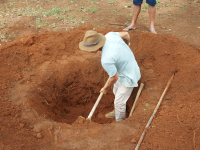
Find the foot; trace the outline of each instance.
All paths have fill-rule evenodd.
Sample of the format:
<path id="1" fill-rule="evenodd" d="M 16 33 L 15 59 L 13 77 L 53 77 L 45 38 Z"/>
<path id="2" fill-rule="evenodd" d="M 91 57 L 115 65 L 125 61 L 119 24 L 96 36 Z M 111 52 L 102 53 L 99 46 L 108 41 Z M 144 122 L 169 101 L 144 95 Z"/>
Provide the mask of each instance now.
<path id="1" fill-rule="evenodd" d="M 154 30 L 155 31 L 149 30 L 150 33 L 156 34 L 158 33 Z"/>
<path id="2" fill-rule="evenodd" d="M 133 28 L 127 27 L 123 29 L 124 31 L 135 30 L 137 29 L 135 28 Z"/>
<path id="3" fill-rule="evenodd" d="M 115 118 L 115 110 L 113 110 L 113 111 L 106 114 L 105 117 L 108 118 Z"/>

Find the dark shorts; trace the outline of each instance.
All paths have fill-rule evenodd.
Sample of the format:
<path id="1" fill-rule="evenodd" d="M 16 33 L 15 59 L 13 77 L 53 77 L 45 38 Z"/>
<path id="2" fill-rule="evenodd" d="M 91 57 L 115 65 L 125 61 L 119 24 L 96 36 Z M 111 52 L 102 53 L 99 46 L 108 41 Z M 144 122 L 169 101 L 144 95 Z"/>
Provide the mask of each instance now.
<path id="1" fill-rule="evenodd" d="M 156 4 L 156 0 L 146 0 L 146 3 L 152 6 L 155 6 Z M 143 1 L 144 0 L 133 0 L 133 4 L 136 5 L 141 5 Z"/>

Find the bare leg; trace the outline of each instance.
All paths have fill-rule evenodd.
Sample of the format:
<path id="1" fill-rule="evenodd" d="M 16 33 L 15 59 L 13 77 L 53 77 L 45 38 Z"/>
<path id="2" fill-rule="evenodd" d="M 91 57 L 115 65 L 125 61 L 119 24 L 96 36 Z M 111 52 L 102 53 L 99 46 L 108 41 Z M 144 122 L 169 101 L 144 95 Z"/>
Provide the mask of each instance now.
<path id="1" fill-rule="evenodd" d="M 128 28 L 132 29 L 136 29 L 136 22 L 141 9 L 141 5 L 134 5 L 133 11 L 132 22 L 128 27 Z M 127 31 L 129 30 L 125 28 L 125 29 L 122 30 Z"/>
<path id="2" fill-rule="evenodd" d="M 149 30 L 153 33 L 157 34 L 155 30 L 155 25 L 154 27 L 155 21 L 156 7 L 154 6 L 149 5 L 148 12 L 149 12 L 150 22 L 150 29 Z"/>

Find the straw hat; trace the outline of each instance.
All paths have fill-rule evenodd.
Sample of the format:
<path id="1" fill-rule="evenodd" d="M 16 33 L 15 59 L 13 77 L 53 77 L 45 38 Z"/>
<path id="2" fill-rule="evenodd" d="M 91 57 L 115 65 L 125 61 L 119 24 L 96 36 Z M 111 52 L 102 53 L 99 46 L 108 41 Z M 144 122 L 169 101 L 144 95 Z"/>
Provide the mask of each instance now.
<path id="1" fill-rule="evenodd" d="M 101 47 L 104 45 L 106 39 L 104 35 L 100 33 L 96 33 L 98 32 L 91 30 L 87 30 L 89 31 L 86 31 L 83 41 L 79 43 L 79 48 L 84 51 L 90 51 L 88 52 L 96 51 Z"/>

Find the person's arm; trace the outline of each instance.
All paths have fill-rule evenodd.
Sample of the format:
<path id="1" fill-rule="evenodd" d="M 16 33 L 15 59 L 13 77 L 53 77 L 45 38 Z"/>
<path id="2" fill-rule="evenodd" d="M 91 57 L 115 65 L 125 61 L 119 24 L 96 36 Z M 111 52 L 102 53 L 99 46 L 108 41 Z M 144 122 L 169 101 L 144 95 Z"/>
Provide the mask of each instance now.
<path id="1" fill-rule="evenodd" d="M 106 85 L 99 91 L 102 92 L 104 93 L 102 94 L 106 94 L 110 86 L 114 85 L 114 83 L 118 80 L 118 76 L 117 73 L 112 77 L 110 77 L 108 82 L 107 85 Z"/>
<path id="2" fill-rule="evenodd" d="M 130 36 L 128 32 L 119 32 L 120 37 L 121 37 L 128 46 L 130 46 Z"/>

